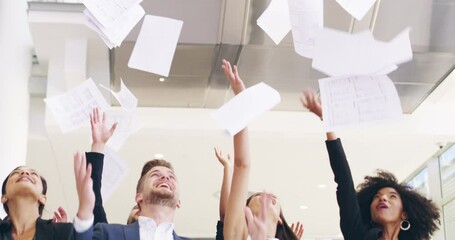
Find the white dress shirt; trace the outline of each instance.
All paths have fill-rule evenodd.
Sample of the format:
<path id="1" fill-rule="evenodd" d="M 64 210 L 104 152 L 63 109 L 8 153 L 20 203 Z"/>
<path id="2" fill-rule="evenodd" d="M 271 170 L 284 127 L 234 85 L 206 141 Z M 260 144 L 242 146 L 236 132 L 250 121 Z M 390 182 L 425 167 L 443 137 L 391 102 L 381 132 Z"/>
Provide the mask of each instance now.
<path id="1" fill-rule="evenodd" d="M 138 220 L 140 235 L 140 240 L 173 240 L 173 238 L 174 224 L 170 222 L 166 222 L 162 223 L 157 226 L 156 222 L 151 218 L 146 217 L 142 216 L 139 216 Z"/>

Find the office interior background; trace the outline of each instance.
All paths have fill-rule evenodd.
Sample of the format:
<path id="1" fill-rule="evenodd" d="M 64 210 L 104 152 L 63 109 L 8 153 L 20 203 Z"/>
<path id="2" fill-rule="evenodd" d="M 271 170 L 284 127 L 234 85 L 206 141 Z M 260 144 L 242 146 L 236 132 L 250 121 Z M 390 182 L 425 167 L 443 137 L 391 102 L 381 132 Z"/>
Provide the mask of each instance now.
<path id="1" fill-rule="evenodd" d="M 96 82 L 119 91 L 121 78 L 139 100 L 138 113 L 142 123 L 141 129 L 130 136 L 118 153 L 126 164 L 128 172 L 112 194 L 104 203 L 110 223 L 125 223 L 130 210 L 134 204 L 135 187 L 143 163 L 160 153 L 174 165 L 180 184 L 181 208 L 177 210 L 176 229 L 180 235 L 203 239 L 214 238 L 223 168 L 215 158 L 213 146 L 232 154 L 232 138 L 227 135 L 209 115 L 233 96 L 220 66 L 223 58 L 238 63 L 240 74 L 247 87 L 263 81 L 279 91 L 282 99 L 279 105 L 250 124 L 252 167 L 250 191 L 271 191 L 279 197 L 288 222 L 302 221 L 305 229 L 304 239 L 342 239 L 335 194 L 336 190 L 325 147 L 325 133 L 320 121 L 300 105 L 299 96 L 304 88 L 318 88 L 317 80 L 326 76 L 312 69 L 310 60 L 297 55 L 294 51 L 291 33 L 277 46 L 256 24 L 256 20 L 269 4 L 269 0 L 143 0 L 141 5 L 148 14 L 180 19 L 184 23 L 169 77 L 160 80 L 160 76 L 128 68 L 127 63 L 140 28 L 140 21 L 120 47 L 109 50 L 95 32 L 86 27 L 82 4 L 75 0 L 0 0 L 0 133 L 0 176 L 2 180 L 14 167 L 25 164 L 37 170 L 47 179 L 49 187 L 45 215 L 49 219 L 58 206 L 62 206 L 72 220 L 78 205 L 73 173 L 72 154 L 76 151 L 89 151 L 90 143 L 89 123 L 81 129 L 63 135 L 54 118 L 46 109 L 44 99 L 67 91 L 90 77 Z M 374 37 L 385 42 L 407 27 L 411 27 L 412 61 L 404 64 L 389 75 L 398 90 L 403 110 L 403 122 L 399 124 L 348 129 L 337 133 L 342 138 L 356 184 L 377 169 L 386 169 L 396 174 L 400 181 L 407 182 L 435 201 L 442 210 L 442 224 L 433 239 L 455 239 L 455 148 L 452 144 L 455 138 L 455 0 L 379 0 L 361 21 L 355 20 L 333 0 L 324 0 L 324 26 L 353 33 L 373 28 Z M 119 107 L 115 99 L 106 91 L 101 91 L 114 109 Z"/>

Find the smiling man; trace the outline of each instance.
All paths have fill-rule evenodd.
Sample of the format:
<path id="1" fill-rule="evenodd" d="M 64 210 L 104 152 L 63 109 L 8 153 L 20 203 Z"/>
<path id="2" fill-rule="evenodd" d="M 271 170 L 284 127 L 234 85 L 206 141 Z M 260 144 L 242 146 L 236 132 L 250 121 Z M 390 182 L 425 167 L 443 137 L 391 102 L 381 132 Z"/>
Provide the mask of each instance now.
<path id="1" fill-rule="evenodd" d="M 93 221 L 93 216 L 90 212 L 94 203 L 93 192 L 90 191 L 91 187 L 90 179 L 87 176 L 87 171 L 81 167 L 85 164 L 84 156 L 80 154 L 76 154 L 74 159 L 75 163 L 75 171 L 77 187 L 79 198 L 79 208 L 75 222 L 75 238 L 82 240 L 100 239 L 119 240 L 127 239 L 130 240 L 151 239 L 160 240 L 174 240 L 187 239 L 177 236 L 174 230 L 174 220 L 175 212 L 180 203 L 179 196 L 178 182 L 173 170 L 172 166 L 169 162 L 162 160 L 151 160 L 144 165 L 136 189 L 136 196 L 135 198 L 141 213 L 137 222 L 128 225 L 112 224 L 97 224 L 94 228 L 90 226 Z"/>

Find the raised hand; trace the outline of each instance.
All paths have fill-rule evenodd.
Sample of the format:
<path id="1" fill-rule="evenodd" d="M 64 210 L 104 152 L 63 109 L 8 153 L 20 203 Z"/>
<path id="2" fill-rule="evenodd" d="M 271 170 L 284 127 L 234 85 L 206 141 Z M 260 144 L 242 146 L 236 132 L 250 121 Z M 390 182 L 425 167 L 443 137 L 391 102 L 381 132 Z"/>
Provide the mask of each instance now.
<path id="1" fill-rule="evenodd" d="M 300 99 L 304 107 L 308 109 L 316 115 L 322 120 L 322 111 L 321 100 L 318 94 L 312 89 L 305 89 Z"/>
<path id="2" fill-rule="evenodd" d="M 296 235 L 297 239 L 301 239 L 303 236 L 304 231 L 303 224 L 298 221 L 296 223 L 292 223 L 291 225 L 291 229 L 295 235 Z"/>
<path id="3" fill-rule="evenodd" d="M 254 216 L 250 208 L 245 206 L 245 215 L 247 220 L 248 232 L 252 240 L 263 240 L 268 238 L 267 234 L 268 212 L 269 207 L 271 207 L 272 203 L 272 196 L 267 193 L 263 193 L 261 199 L 261 210 L 258 214 L 258 216 Z"/>
<path id="4" fill-rule="evenodd" d="M 102 152 L 106 143 L 113 134 L 117 126 L 117 122 L 113 124 L 109 130 L 106 124 L 106 118 L 105 113 L 103 113 L 101 118 L 99 110 L 96 106 L 90 115 L 90 119 L 92 136 L 92 152 Z"/>
<path id="5" fill-rule="evenodd" d="M 67 221 L 67 214 L 65 210 L 61 207 L 59 207 L 57 211 L 54 211 L 54 217 L 52 218 L 52 222 L 56 223 L 58 222 L 62 223 L 66 223 Z"/>
<path id="6" fill-rule="evenodd" d="M 93 211 L 95 203 L 95 195 L 92 188 L 93 184 L 91 177 L 92 168 L 90 163 L 87 167 L 86 161 L 85 154 L 78 152 L 74 153 L 74 169 L 76 184 L 77 191 L 79 200 L 79 206 L 77 214 L 77 217 L 82 220 L 90 219 L 93 215 Z"/>
<path id="7" fill-rule="evenodd" d="M 232 67 L 229 61 L 228 61 L 224 59 L 222 61 L 222 68 L 231 85 L 231 89 L 232 88 L 235 95 L 236 95 L 241 92 L 245 89 L 244 83 L 243 82 L 239 76 L 237 67 L 235 64 L 232 69 Z"/>
<path id="8" fill-rule="evenodd" d="M 230 154 L 226 154 L 228 155 L 225 157 L 222 155 L 222 151 L 216 147 L 214 148 L 215 154 L 218 160 L 223 166 L 224 167 L 231 167 L 233 162 L 230 156 Z"/>

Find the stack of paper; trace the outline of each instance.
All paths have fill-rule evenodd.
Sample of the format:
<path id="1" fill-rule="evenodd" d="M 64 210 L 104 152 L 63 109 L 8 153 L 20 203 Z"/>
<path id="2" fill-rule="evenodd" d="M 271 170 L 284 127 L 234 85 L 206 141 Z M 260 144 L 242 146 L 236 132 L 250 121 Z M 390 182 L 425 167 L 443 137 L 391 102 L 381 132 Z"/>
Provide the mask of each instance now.
<path id="1" fill-rule="evenodd" d="M 323 29 L 317 34 L 312 67 L 333 77 L 319 80 L 324 123 L 327 131 L 333 131 L 341 128 L 362 125 L 396 122 L 402 119 L 402 110 L 397 91 L 393 83 L 387 74 L 397 69 L 397 65 L 412 60 L 412 51 L 409 36 L 409 29 L 406 29 L 389 42 L 376 41 L 370 31 L 362 32 L 355 34 L 350 34 L 329 29 Z"/>
<path id="2" fill-rule="evenodd" d="M 88 26 L 98 33 L 102 39 L 110 49 L 120 46 L 123 41 L 132 29 L 140 20 L 144 16 L 145 12 L 143 8 L 138 4 L 143 0 L 80 0 L 87 8 L 84 12 L 88 19 Z"/>

